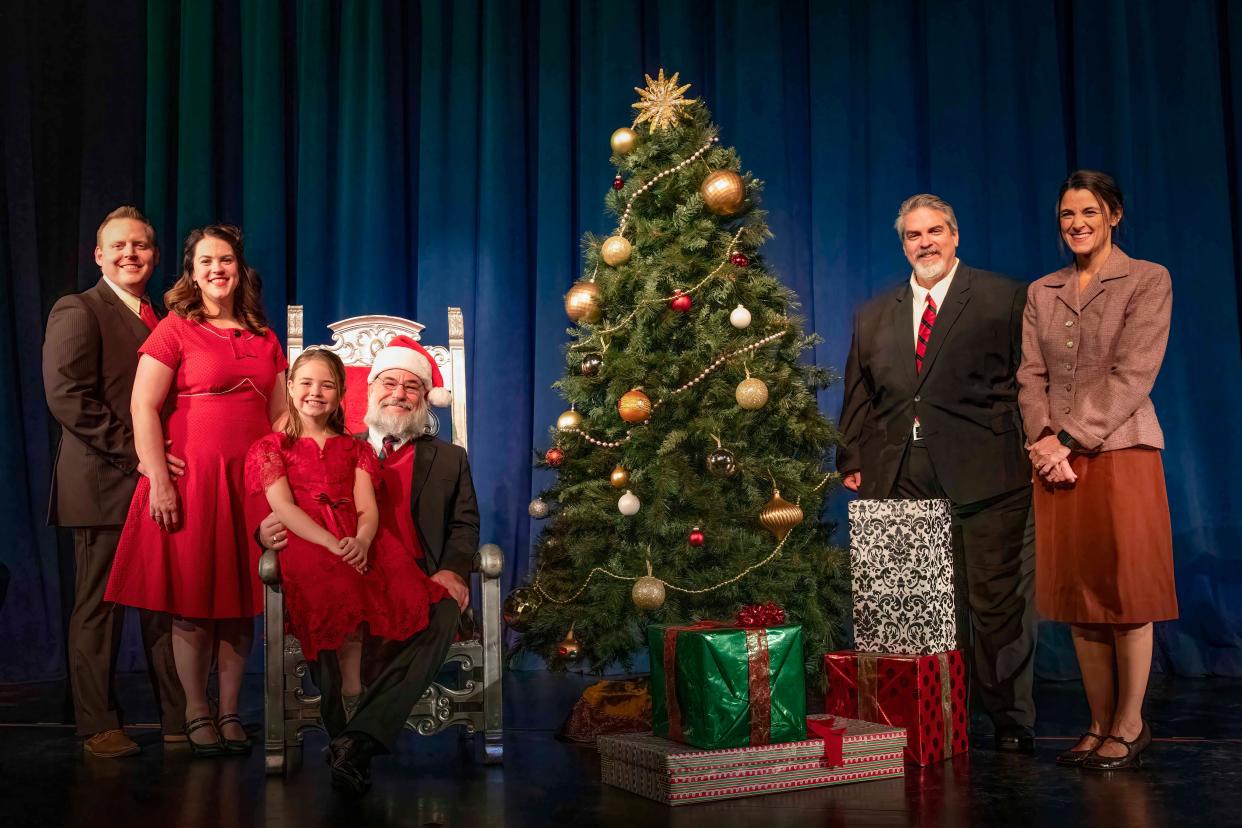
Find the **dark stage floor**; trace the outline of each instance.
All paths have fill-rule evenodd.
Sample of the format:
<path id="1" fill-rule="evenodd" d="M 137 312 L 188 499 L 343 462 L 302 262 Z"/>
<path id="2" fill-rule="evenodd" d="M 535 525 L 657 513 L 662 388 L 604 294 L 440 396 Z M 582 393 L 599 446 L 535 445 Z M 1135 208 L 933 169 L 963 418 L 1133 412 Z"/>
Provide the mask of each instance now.
<path id="1" fill-rule="evenodd" d="M 1148 710 L 1157 740 L 1142 771 L 1094 774 L 1055 767 L 1052 761 L 1086 719 L 1078 683 L 1042 683 L 1037 690 L 1041 718 L 1037 757 L 998 755 L 984 742 L 969 754 L 929 768 L 907 768 L 907 778 L 671 808 L 601 784 L 595 750 L 556 741 L 553 734 L 575 697 L 592 679 L 537 672 L 506 675 L 506 752 L 504 768 L 487 768 L 474 760 L 472 746 L 452 733 L 425 739 L 406 733 L 398 756 L 376 761 L 374 790 L 358 805 L 345 804 L 331 791 L 319 753 L 326 737 L 309 735 L 304 766 L 285 780 L 263 777 L 261 750 L 244 760 L 194 761 L 185 746 L 162 746 L 156 729 L 136 727 L 129 732 L 145 747 L 141 755 L 116 761 L 86 758 L 69 727 L 44 722 L 59 720 L 64 690 L 61 684 L 0 687 L 0 826 L 266 826 L 369 825 L 440 826 L 724 826 L 1019 825 L 1098 826 L 1235 825 L 1242 796 L 1242 681 L 1154 679 Z M 140 676 L 126 676 L 122 694 L 141 715 L 145 696 Z M 261 719 L 258 675 L 247 689 L 250 721 Z"/>

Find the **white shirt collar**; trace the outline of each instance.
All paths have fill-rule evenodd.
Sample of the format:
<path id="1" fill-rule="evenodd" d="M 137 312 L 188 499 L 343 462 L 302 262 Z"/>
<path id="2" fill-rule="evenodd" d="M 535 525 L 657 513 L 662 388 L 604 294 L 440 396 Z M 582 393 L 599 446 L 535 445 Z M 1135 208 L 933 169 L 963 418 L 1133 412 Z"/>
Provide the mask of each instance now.
<path id="1" fill-rule="evenodd" d="M 134 295 L 112 281 L 105 275 L 101 274 L 102 278 L 107 284 L 133 313 L 141 318 L 141 306 L 142 298 Z"/>
<path id="2" fill-rule="evenodd" d="M 941 279 L 929 290 L 920 286 L 913 272 L 910 277 L 910 282 L 914 295 L 917 313 L 921 316 L 929 292 L 938 309 L 942 306 L 952 281 L 960 264 L 960 258 L 955 257 L 953 265 L 946 276 Z"/>
<path id="3" fill-rule="evenodd" d="M 383 450 L 383 441 L 386 434 L 378 431 L 372 427 L 368 426 L 368 441 L 379 455 Z M 394 451 L 400 448 L 406 443 L 410 441 L 408 438 L 400 438 L 394 447 Z"/>

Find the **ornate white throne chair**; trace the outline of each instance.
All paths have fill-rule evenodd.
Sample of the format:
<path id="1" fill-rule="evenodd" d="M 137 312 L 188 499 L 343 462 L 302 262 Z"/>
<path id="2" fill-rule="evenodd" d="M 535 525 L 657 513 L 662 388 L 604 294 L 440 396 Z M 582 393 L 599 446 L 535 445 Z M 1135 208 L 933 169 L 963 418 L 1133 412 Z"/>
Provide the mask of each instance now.
<path id="1" fill-rule="evenodd" d="M 476 554 L 474 572 L 480 581 L 481 615 L 477 637 L 452 643 L 444 665 L 454 678 L 432 684 L 415 705 L 405 726 L 423 736 L 461 725 L 464 735 L 483 734 L 483 761 L 490 765 L 503 761 L 502 729 L 500 576 L 504 562 L 500 547 L 487 543 Z M 265 585 L 264 633 L 265 697 L 265 765 L 268 775 L 283 774 L 300 759 L 305 727 L 322 727 L 319 696 L 303 687 L 308 665 L 298 640 L 286 632 L 278 553 L 266 550 L 259 561 L 259 576 Z M 346 319 L 329 325 L 333 344 L 320 346 L 339 355 L 350 373 L 346 404 L 347 419 L 360 398 L 365 409 L 366 386 L 356 378 L 371 366 L 375 353 L 396 335 L 405 335 L 419 342 L 424 325 L 397 316 L 371 315 Z M 466 382 L 464 320 L 460 308 L 448 308 L 449 345 L 424 345 L 439 367 L 452 397 L 448 427 L 452 442 L 467 449 Z M 303 350 L 303 306 L 289 306 L 287 354 L 290 364 Z M 428 430 L 435 435 L 443 430 L 437 409 L 429 409 Z"/>

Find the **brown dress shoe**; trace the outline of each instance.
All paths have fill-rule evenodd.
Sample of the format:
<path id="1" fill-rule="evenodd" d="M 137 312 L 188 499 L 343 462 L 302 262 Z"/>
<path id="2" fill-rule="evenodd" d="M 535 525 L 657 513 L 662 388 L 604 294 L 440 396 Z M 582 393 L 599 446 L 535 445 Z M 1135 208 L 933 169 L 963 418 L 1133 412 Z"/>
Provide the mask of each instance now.
<path id="1" fill-rule="evenodd" d="M 86 752 L 98 758 L 117 758 L 137 754 L 140 750 L 139 746 L 133 741 L 120 729 L 112 729 L 97 733 L 85 740 L 83 745 Z"/>

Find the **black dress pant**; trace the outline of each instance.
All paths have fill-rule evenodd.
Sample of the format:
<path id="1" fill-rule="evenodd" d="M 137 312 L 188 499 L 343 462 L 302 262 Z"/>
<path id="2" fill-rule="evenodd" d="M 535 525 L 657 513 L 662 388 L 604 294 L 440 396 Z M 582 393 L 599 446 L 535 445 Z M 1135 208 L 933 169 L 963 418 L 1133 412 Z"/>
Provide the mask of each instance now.
<path id="1" fill-rule="evenodd" d="M 958 594 L 958 637 L 960 642 L 974 641 L 963 649 L 972 664 L 974 691 L 998 730 L 1019 728 L 1033 733 L 1035 714 L 1033 695 L 1034 657 L 1037 634 L 1037 618 L 1034 600 L 1034 571 L 1035 559 L 1032 491 L 1029 485 L 973 504 L 952 503 L 952 538 Z M 948 498 L 940 484 L 925 446 L 909 444 L 892 493 L 893 498 L 919 499 Z"/>
<path id="2" fill-rule="evenodd" d="M 115 675 L 126 607 L 104 600 L 122 526 L 74 528 L 75 568 L 75 597 L 68 630 L 69 666 L 78 735 L 86 736 L 121 727 L 124 719 L 116 697 Z M 175 669 L 171 644 L 171 618 L 166 613 L 138 610 L 145 656 L 163 730 L 166 734 L 183 733 L 185 697 Z"/>
<path id="3" fill-rule="evenodd" d="M 353 733 L 365 734 L 388 751 L 392 750 L 414 705 L 438 674 L 456 634 L 460 615 L 458 604 L 453 599 L 444 599 L 431 605 L 429 626 L 405 641 L 391 642 L 368 638 L 364 644 L 363 666 L 365 691 L 352 718 L 346 723 L 342 702 L 339 662 L 335 651 L 321 651 L 317 660 L 311 666 L 313 679 L 321 694 L 321 712 L 325 727 L 332 738 Z"/>

